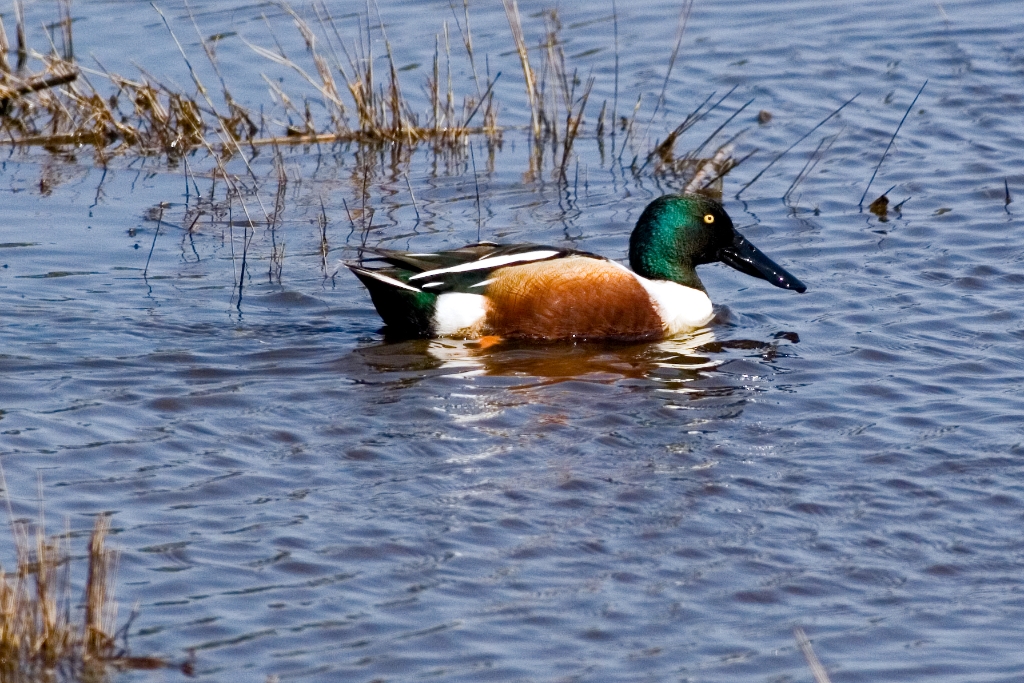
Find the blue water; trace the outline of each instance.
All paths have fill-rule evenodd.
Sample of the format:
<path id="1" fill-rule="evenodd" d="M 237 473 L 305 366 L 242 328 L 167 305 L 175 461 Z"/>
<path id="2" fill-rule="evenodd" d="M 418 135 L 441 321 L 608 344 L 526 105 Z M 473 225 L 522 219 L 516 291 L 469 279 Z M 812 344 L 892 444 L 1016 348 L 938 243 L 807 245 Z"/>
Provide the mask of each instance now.
<path id="1" fill-rule="evenodd" d="M 132 651 L 183 663 L 192 649 L 198 681 L 400 681 L 811 681 L 792 631 L 802 626 L 834 681 L 1012 681 L 1024 674 L 1019 625 L 1024 617 L 1024 449 L 1021 288 L 1024 281 L 1021 16 L 1016 3 L 697 3 L 661 105 L 657 105 L 676 35 L 678 7 L 663 2 L 643 8 L 559 4 L 566 62 L 597 79 L 565 184 L 550 169 L 532 175 L 521 72 L 501 6 L 469 7 L 478 72 L 496 74 L 502 147 L 475 142 L 472 156 L 325 146 L 288 149 L 282 221 L 271 229 L 253 196 L 229 201 L 201 152 L 192 159 L 196 180 L 156 159 L 115 158 L 103 169 L 86 148 L 62 155 L 7 149 L 0 165 L 0 454 L 15 518 L 37 518 L 39 484 L 50 529 L 87 530 L 94 514 L 113 513 L 121 624 L 138 602 L 129 640 Z M 459 341 L 386 343 L 368 297 L 339 263 L 366 244 L 434 250 L 482 238 L 570 245 L 622 259 L 630 228 L 647 202 L 677 185 L 629 166 L 711 94 L 735 87 L 720 109 L 677 145 L 690 150 L 747 100 L 755 100 L 722 134 L 738 134 L 736 157 L 759 150 L 724 180 L 725 206 L 745 236 L 809 286 L 800 296 L 715 264 L 700 269 L 718 314 L 695 338 L 643 345 L 503 345 L 484 350 Z M 298 60 L 306 49 L 287 16 L 272 4 L 238 7 L 212 2 L 192 7 L 203 35 L 235 32 L 217 43 L 218 60 L 235 98 L 278 118 L 261 71 L 322 111 L 300 76 L 261 61 L 244 43 L 282 47 Z M 132 61 L 187 90 L 191 79 L 164 24 L 147 3 L 75 3 L 78 58 L 133 77 Z M 437 34 L 448 21 L 456 93 L 476 90 L 448 4 L 396 3 L 380 7 L 408 98 L 421 107 Z M 160 5 L 203 82 L 215 83 L 184 6 Z M 232 170 L 271 207 L 279 185 L 270 151 Z M 598 145 L 593 132 L 602 102 L 628 118 L 641 95 L 634 135 Z M 352 42 L 366 6 L 330 8 Z M 541 3 L 520 6 L 531 46 L 542 37 Z M 927 83 L 858 209 L 858 202 L 893 134 L 925 79 Z M 735 195 L 781 153 L 853 95 L 854 101 Z M 182 680 L 174 668 L 119 674 L 121 680 Z M 884 222 L 865 206 L 888 189 L 891 204 Z M 53 20 L 52 7 L 31 5 L 29 26 Z M 387 69 L 382 38 L 374 31 L 377 72 Z M 822 140 L 820 160 L 786 196 Z M 321 201 L 330 252 L 319 255 Z M 11 566 L 12 545 L 0 543 L 0 561 Z M 618 31 L 619 89 L 615 90 L 615 27 Z"/>

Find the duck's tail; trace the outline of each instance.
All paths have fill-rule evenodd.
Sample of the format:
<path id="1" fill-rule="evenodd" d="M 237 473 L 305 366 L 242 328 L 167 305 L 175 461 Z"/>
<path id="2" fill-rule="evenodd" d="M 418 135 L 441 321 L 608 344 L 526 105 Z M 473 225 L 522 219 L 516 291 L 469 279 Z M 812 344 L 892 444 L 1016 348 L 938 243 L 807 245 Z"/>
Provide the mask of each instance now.
<path id="1" fill-rule="evenodd" d="M 437 295 L 409 284 L 401 279 L 402 270 L 396 269 L 369 269 L 353 264 L 344 264 L 356 275 L 366 288 L 378 313 L 388 327 L 388 331 L 404 337 L 427 337 L 431 335 Z"/>

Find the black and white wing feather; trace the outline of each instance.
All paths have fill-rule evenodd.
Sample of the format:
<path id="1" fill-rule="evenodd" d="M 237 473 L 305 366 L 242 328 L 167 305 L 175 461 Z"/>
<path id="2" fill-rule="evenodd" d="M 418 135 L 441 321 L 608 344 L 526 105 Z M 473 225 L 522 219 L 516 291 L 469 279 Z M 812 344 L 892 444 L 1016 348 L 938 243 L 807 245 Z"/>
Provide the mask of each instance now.
<path id="1" fill-rule="evenodd" d="M 492 272 L 500 268 L 573 256 L 581 256 L 604 259 L 593 254 L 569 249 L 532 244 L 499 245 L 494 243 L 485 242 L 466 246 L 456 250 L 427 253 L 403 252 L 384 249 L 368 249 L 375 255 L 372 259 L 382 261 L 393 267 L 376 270 L 358 268 L 365 273 L 376 273 L 395 281 L 397 286 L 425 292 L 437 293 L 452 292 L 481 293 L 488 282 Z"/>

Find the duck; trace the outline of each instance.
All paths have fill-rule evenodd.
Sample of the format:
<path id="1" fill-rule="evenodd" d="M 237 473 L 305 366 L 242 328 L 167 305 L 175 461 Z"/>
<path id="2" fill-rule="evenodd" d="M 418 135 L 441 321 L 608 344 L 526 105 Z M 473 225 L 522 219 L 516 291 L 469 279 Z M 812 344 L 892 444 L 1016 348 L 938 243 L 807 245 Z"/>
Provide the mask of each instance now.
<path id="1" fill-rule="evenodd" d="M 518 339 L 547 341 L 564 340 L 661 340 L 685 334 L 707 325 L 714 316 L 712 303 L 695 267 L 717 261 L 783 289 L 804 293 L 807 286 L 751 244 L 736 228 L 719 200 L 700 194 L 670 194 L 656 198 L 644 208 L 629 239 L 629 268 L 611 259 L 585 251 L 545 245 L 480 242 L 452 250 L 424 253 L 367 248 L 360 261 L 344 263 L 365 286 L 388 334 L 404 338 Z"/>

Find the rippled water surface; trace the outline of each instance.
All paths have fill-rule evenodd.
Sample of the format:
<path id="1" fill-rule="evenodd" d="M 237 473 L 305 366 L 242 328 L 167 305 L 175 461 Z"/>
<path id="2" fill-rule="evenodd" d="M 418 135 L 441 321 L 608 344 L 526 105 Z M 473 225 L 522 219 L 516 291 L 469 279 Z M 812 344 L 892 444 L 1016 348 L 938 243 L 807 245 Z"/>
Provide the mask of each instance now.
<path id="1" fill-rule="evenodd" d="M 113 512 L 122 620 L 137 602 L 131 649 L 179 663 L 193 650 L 198 681 L 530 680 L 535 681 L 811 681 L 792 632 L 801 625 L 835 681 L 1012 681 L 1024 676 L 1024 367 L 1022 363 L 1024 52 L 1019 2 L 769 3 L 697 1 L 662 105 L 654 112 L 675 40 L 678 7 L 667 2 L 635 8 L 559 3 L 566 59 L 596 80 L 567 184 L 546 169 L 531 176 L 521 73 L 501 5 L 469 7 L 478 69 L 503 73 L 495 88 L 505 131 L 500 150 L 477 141 L 470 157 L 360 152 L 352 146 L 287 151 L 282 223 L 273 231 L 221 200 L 186 231 L 212 181 L 153 159 L 116 159 L 104 171 L 86 149 L 72 156 L 9 150 L 0 164 L 0 453 L 15 517 L 35 518 L 39 481 L 48 517 L 84 531 L 97 513 Z M 478 237 L 569 245 L 621 258 L 633 223 L 648 200 L 676 187 L 628 165 L 710 95 L 735 87 L 720 109 L 679 145 L 695 147 L 747 99 L 754 102 L 725 128 L 740 156 L 759 150 L 725 179 L 725 206 L 747 237 L 809 285 L 806 295 L 783 291 L 716 264 L 701 268 L 718 313 L 710 327 L 691 339 L 643 345 L 478 345 L 462 342 L 386 342 L 367 295 L 337 264 L 363 242 L 422 250 L 456 246 Z M 163 24 L 146 2 L 76 2 L 76 50 L 130 76 L 134 62 L 179 85 L 190 78 Z M 259 72 L 276 73 L 244 44 L 281 45 L 299 58 L 305 45 L 278 7 L 214 2 L 193 7 L 204 34 L 233 33 L 218 42 L 218 59 L 236 97 L 256 108 L 271 101 Z M 456 92 L 475 91 L 451 10 L 446 3 L 381 3 L 404 88 L 415 103 L 432 64 L 435 34 L 448 22 Z M 629 118 L 640 95 L 635 138 L 598 146 L 592 132 L 602 102 Z M 926 80 L 864 203 L 890 190 L 885 221 L 857 205 L 895 129 Z M 187 52 L 202 55 L 186 11 L 172 3 L 162 7 Z M 278 177 L 267 151 L 251 161 L 264 200 L 273 205 Z M 769 163 L 853 95 L 857 99 L 734 196 Z M 331 8 L 354 42 L 366 6 Z M 530 45 L 541 39 L 541 3 L 521 5 Z M 347 212 L 365 208 L 376 211 L 368 232 L 351 226 Z M 181 680 L 171 670 L 120 674 L 123 680 Z M 319 254 L 321 201 L 331 250 L 325 266 Z M 54 19 L 50 6 L 29 5 L 30 26 Z M 0 561 L 12 563 L 11 544 L 0 544 Z"/>

